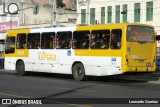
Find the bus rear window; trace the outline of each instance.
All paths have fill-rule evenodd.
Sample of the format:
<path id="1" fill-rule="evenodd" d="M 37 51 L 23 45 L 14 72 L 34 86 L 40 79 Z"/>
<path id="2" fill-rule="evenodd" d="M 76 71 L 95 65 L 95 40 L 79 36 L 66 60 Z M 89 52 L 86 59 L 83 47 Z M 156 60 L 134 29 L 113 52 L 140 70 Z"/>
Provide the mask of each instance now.
<path id="1" fill-rule="evenodd" d="M 152 27 L 144 26 L 128 26 L 127 31 L 127 41 L 130 42 L 154 42 L 154 29 Z"/>

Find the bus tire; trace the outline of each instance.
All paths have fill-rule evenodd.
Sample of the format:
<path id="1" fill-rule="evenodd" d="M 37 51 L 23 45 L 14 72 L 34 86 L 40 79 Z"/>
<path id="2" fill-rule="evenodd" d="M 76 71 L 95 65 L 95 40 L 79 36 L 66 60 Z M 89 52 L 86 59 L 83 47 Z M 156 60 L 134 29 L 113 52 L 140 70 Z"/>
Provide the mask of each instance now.
<path id="1" fill-rule="evenodd" d="M 16 67 L 16 71 L 19 76 L 22 76 L 26 74 L 25 69 L 24 63 L 25 62 L 21 61 L 17 63 Z"/>
<path id="2" fill-rule="evenodd" d="M 74 65 L 72 71 L 73 69 L 72 73 L 73 77 L 76 81 L 80 81 L 85 80 L 86 75 L 85 77 L 85 71 L 84 66 L 80 63 L 78 63 Z"/>

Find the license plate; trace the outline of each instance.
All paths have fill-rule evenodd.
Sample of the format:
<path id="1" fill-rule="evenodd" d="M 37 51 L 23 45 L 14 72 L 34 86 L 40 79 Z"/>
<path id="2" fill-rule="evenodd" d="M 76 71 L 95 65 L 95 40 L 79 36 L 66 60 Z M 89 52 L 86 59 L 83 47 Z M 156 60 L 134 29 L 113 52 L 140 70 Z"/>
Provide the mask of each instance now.
<path id="1" fill-rule="evenodd" d="M 138 60 L 139 63 L 144 63 L 144 60 Z"/>
<path id="2" fill-rule="evenodd" d="M 147 67 L 151 67 L 151 62 L 147 62 L 146 65 Z"/>

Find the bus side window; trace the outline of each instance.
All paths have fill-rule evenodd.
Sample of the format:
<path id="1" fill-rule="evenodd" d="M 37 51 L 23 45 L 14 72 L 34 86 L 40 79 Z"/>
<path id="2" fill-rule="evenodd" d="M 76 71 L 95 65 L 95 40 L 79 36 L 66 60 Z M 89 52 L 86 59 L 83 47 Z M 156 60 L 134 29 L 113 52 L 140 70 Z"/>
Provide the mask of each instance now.
<path id="1" fill-rule="evenodd" d="M 73 34 L 73 44 L 72 48 L 75 49 L 88 49 L 89 47 L 89 41 L 90 35 L 90 31 L 75 31 Z"/>
<path id="2" fill-rule="evenodd" d="M 40 33 L 30 33 L 28 34 L 27 43 L 27 48 L 30 49 L 39 49 L 40 47 Z"/>
<path id="3" fill-rule="evenodd" d="M 55 33 L 53 32 L 44 32 L 46 33 L 42 33 L 41 40 L 41 48 L 44 49 L 53 49 L 54 48 L 55 38 Z"/>
<path id="4" fill-rule="evenodd" d="M 56 38 L 58 39 L 56 43 L 57 45 L 57 49 L 70 49 L 71 48 L 71 44 L 70 44 L 72 36 L 72 32 L 70 31 L 66 31 L 64 32 L 57 32 L 57 37 Z"/>
<path id="5" fill-rule="evenodd" d="M 111 33 L 111 49 L 120 49 L 121 47 L 121 42 L 122 34 L 122 30 L 120 29 L 113 29 Z"/>
<path id="6" fill-rule="evenodd" d="M 92 34 L 91 39 L 91 49 L 108 49 L 109 47 L 110 34 L 110 30 L 93 30 L 91 34 Z"/>
<path id="7" fill-rule="evenodd" d="M 18 49 L 25 49 L 26 47 L 26 34 L 17 34 L 17 38 L 16 47 Z"/>

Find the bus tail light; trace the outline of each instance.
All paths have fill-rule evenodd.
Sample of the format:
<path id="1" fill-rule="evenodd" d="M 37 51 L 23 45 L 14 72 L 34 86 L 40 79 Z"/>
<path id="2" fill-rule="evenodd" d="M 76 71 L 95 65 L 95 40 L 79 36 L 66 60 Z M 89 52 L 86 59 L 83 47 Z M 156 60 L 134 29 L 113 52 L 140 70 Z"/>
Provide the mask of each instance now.
<path id="1" fill-rule="evenodd" d="M 156 56 L 154 56 L 153 62 L 156 62 Z"/>
<path id="2" fill-rule="evenodd" d="M 156 56 L 154 56 L 152 64 L 153 67 L 156 61 Z"/>
<path id="3" fill-rule="evenodd" d="M 125 57 L 126 59 L 127 64 L 129 60 L 128 59 L 128 55 L 126 55 Z"/>
<path id="4" fill-rule="evenodd" d="M 127 66 L 129 62 L 128 58 L 128 55 L 125 56 L 126 60 L 126 61 Z"/>

